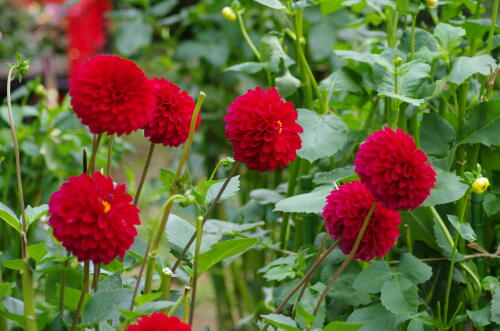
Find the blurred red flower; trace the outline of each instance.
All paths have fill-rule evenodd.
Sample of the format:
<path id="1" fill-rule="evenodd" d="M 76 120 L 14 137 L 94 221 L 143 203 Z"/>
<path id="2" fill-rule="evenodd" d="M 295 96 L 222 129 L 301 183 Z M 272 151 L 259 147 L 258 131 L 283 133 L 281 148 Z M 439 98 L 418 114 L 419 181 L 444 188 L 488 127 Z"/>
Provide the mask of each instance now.
<path id="1" fill-rule="evenodd" d="M 185 142 L 189 133 L 191 119 L 195 106 L 193 98 L 189 96 L 186 91 L 182 91 L 179 87 L 167 80 L 162 78 L 153 78 L 151 81 L 155 91 L 156 97 L 156 107 L 152 119 L 148 122 L 144 128 L 144 135 L 149 138 L 152 143 L 160 143 L 166 146 L 176 147 Z M 196 127 L 199 125 L 199 115 L 198 117 Z"/>
<path id="2" fill-rule="evenodd" d="M 323 210 L 322 216 L 326 219 L 325 226 L 328 231 L 330 236 L 334 239 L 342 239 L 339 246 L 342 251 L 346 254 L 350 253 L 366 216 L 372 205 L 376 200 L 367 188 L 360 181 L 354 181 L 346 183 L 330 193 L 326 200 L 327 202 Z M 394 245 L 400 234 L 398 227 L 401 221 L 399 213 L 378 204 L 369 222 L 354 258 L 369 261 L 374 257 L 382 258 Z"/>
<path id="3" fill-rule="evenodd" d="M 304 131 L 296 122 L 298 115 L 293 103 L 284 101 L 275 88 L 269 88 L 265 91 L 258 87 L 254 90 L 250 90 L 245 94 L 237 98 L 229 105 L 227 113 L 224 118 L 226 123 L 225 131 L 228 139 L 232 142 L 235 160 L 246 163 L 248 168 L 262 172 L 284 167 L 295 159 L 297 150 L 301 148 L 301 139 L 298 134 Z"/>
<path id="4" fill-rule="evenodd" d="M 427 157 L 425 153 L 417 148 L 413 138 L 399 128 L 395 131 L 386 126 L 383 130 L 377 131 L 370 135 L 358 150 L 355 161 L 355 169 L 361 180 L 378 200 L 382 202 L 386 207 L 396 210 L 401 209 L 405 210 L 417 208 L 425 201 L 434 185 L 436 180 L 436 173 L 432 168 L 430 163 L 426 163 Z"/>
<path id="5" fill-rule="evenodd" d="M 92 133 L 104 133 L 121 135 L 130 133 L 143 127 L 152 119 L 155 103 L 154 90 L 142 70 L 132 61 L 112 55 L 99 55 L 90 59 L 76 71 L 70 82 L 71 103 L 77 116 L 82 120 L 83 124 L 88 125 Z"/>
<path id="6" fill-rule="evenodd" d="M 145 316 L 138 319 L 136 325 L 131 325 L 124 331 L 191 331 L 191 327 L 187 324 L 182 322 L 178 317 L 174 316 L 169 317 L 162 313 L 154 313 L 150 316 Z"/>
<path id="7" fill-rule="evenodd" d="M 138 213 L 138 208 L 131 204 L 132 197 L 125 192 L 126 186 L 113 183 L 110 177 L 104 176 L 97 171 L 92 178 L 85 174 L 79 176 L 71 177 L 62 185 L 58 191 L 52 194 L 49 204 L 49 212 L 50 216 L 48 223 L 53 229 L 53 233 L 56 239 L 62 242 L 63 246 L 81 261 L 93 261 L 97 263 L 101 262 L 107 264 L 117 257 L 123 258 L 125 253 L 132 245 L 137 232 L 134 226 L 140 224 Z"/>

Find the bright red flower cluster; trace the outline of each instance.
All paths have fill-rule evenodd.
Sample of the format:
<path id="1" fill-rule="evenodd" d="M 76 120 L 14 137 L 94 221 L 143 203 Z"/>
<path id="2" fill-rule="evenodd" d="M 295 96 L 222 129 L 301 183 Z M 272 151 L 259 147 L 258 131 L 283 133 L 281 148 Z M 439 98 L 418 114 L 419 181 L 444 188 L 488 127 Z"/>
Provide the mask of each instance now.
<path id="1" fill-rule="evenodd" d="M 121 135 L 128 134 L 145 126 L 151 119 L 154 113 L 155 101 L 154 90 L 142 70 L 132 61 L 113 55 L 99 55 L 92 58 L 77 69 L 70 82 L 71 103 L 77 116 L 82 120 L 83 124 L 88 125 L 92 133 L 104 133 Z"/>
<path id="2" fill-rule="evenodd" d="M 144 128 L 144 135 L 149 138 L 152 143 L 160 143 L 166 146 L 177 147 L 186 141 L 189 133 L 191 120 L 195 105 L 193 98 L 189 96 L 186 91 L 182 91 L 179 87 L 167 80 L 162 78 L 154 78 L 150 80 L 155 90 L 156 100 L 156 106 L 153 117 Z M 196 127 L 199 125 L 199 118 L 198 116 Z"/>
<path id="3" fill-rule="evenodd" d="M 297 150 L 301 148 L 301 139 L 298 134 L 304 131 L 296 122 L 298 115 L 293 103 L 284 101 L 275 88 L 270 88 L 266 91 L 260 88 L 256 88 L 237 98 L 229 105 L 227 113 L 223 119 L 227 122 L 225 129 L 227 137 L 233 144 L 234 157 L 236 161 L 246 163 L 248 168 L 262 172 L 282 168 L 295 159 Z"/>
<path id="4" fill-rule="evenodd" d="M 137 232 L 134 226 L 140 224 L 138 213 L 138 208 L 131 204 L 132 197 L 125 192 L 126 186 L 116 184 L 108 177 L 97 172 L 91 177 L 85 174 L 69 178 L 67 182 L 62 185 L 58 191 L 52 194 L 49 204 L 49 225 L 54 229 L 53 234 L 63 245 L 69 251 L 81 261 L 91 261 L 107 264 L 117 257 L 123 258 L 126 251 L 132 245 Z"/>
<path id="5" fill-rule="evenodd" d="M 191 331 L 191 327 L 187 324 L 182 322 L 178 317 L 173 316 L 169 317 L 162 313 L 154 313 L 150 316 L 145 316 L 138 319 L 136 325 L 131 325 L 124 331 Z"/>
<path id="6" fill-rule="evenodd" d="M 436 173 L 427 161 L 427 157 L 424 152 L 418 149 L 412 137 L 400 129 L 394 130 L 386 127 L 382 130 L 375 132 L 368 137 L 358 150 L 355 161 L 355 169 L 361 180 L 378 200 L 382 202 L 386 207 L 396 210 L 401 209 L 405 210 L 417 208 L 425 201 L 434 185 L 436 180 Z"/>
<path id="7" fill-rule="evenodd" d="M 325 226 L 333 239 L 342 239 L 339 246 L 342 251 L 346 254 L 350 253 L 353 247 L 362 225 L 372 205 L 376 200 L 370 192 L 363 184 L 358 181 L 353 181 L 340 186 L 337 190 L 333 190 L 327 198 L 327 203 L 323 210 L 322 216 L 326 219 Z M 375 256 L 381 258 L 392 248 L 400 234 L 398 227 L 401 221 L 399 213 L 390 209 L 386 208 L 379 204 L 376 208 L 369 222 L 354 258 L 369 261 Z"/>

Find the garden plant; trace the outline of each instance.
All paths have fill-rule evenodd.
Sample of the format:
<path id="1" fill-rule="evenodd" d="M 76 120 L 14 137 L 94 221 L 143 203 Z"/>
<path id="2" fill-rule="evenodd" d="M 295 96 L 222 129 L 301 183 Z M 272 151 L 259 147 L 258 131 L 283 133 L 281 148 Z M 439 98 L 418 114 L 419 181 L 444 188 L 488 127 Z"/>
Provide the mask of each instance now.
<path id="1" fill-rule="evenodd" d="M 0 0 L 0 59 L 7 67 L 0 120 L 0 331 L 119 330 L 282 330 L 351 331 L 500 330 L 500 86 L 498 59 L 500 48 L 499 0 L 186 0 L 67 0 L 14 1 Z M 67 59 L 62 76 L 53 70 L 62 54 Z"/>

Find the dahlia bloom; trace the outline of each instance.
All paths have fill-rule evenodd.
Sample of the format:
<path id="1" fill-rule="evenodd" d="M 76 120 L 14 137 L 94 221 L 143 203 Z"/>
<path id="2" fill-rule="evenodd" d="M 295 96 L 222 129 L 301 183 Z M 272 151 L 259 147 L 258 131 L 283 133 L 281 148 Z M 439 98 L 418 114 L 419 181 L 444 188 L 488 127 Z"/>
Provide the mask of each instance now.
<path id="1" fill-rule="evenodd" d="M 151 84 L 142 71 L 134 62 L 114 55 L 97 55 L 78 68 L 70 80 L 70 87 L 71 103 L 78 118 L 82 120 L 83 124 L 88 125 L 91 132 L 96 134 L 103 133 L 122 135 L 130 133 L 143 127 L 153 116 L 155 101 L 154 91 Z"/>
<path id="2" fill-rule="evenodd" d="M 62 242 L 63 246 L 81 261 L 90 261 L 107 264 L 117 257 L 123 258 L 125 253 L 132 245 L 137 232 L 134 226 L 140 224 L 139 209 L 132 204 L 132 197 L 125 192 L 125 185 L 114 184 L 110 177 L 95 172 L 92 178 L 85 174 L 69 178 L 67 182 L 63 184 L 58 191 L 52 194 L 49 204 L 49 212 L 50 216 L 48 223 L 53 229 L 53 233 L 56 239 Z"/>
<path id="3" fill-rule="evenodd" d="M 187 324 L 182 322 L 178 317 L 174 316 L 169 317 L 162 313 L 154 313 L 150 316 L 144 316 L 138 319 L 136 325 L 131 325 L 124 331 L 191 331 L 191 327 Z"/>
<path id="4" fill-rule="evenodd" d="M 233 145 L 234 157 L 236 161 L 246 163 L 248 168 L 262 172 L 284 167 L 295 159 L 297 150 L 301 148 L 301 139 L 298 134 L 303 131 L 300 125 L 296 123 L 298 116 L 293 103 L 284 101 L 275 88 L 270 88 L 265 91 L 258 87 L 254 90 L 250 90 L 245 94 L 237 98 L 229 105 L 227 113 L 224 118 L 226 122 L 225 133 Z"/>
<path id="5" fill-rule="evenodd" d="M 372 205 L 376 200 L 367 188 L 360 181 L 352 181 L 344 184 L 337 189 L 332 191 L 326 199 L 326 204 L 323 210 L 322 216 L 326 219 L 325 226 L 328 231 L 330 236 L 334 239 L 342 239 L 339 245 L 340 249 L 346 254 L 350 253 L 364 221 Z M 369 261 L 374 257 L 382 258 L 394 245 L 400 234 L 398 226 L 402 220 L 398 212 L 384 207 L 378 203 L 375 209 L 360 243 L 359 247 L 354 257 L 364 261 Z"/>
<path id="6" fill-rule="evenodd" d="M 377 131 L 370 135 L 358 150 L 354 163 L 356 172 L 362 181 L 375 197 L 387 207 L 396 210 L 401 209 L 405 210 L 418 208 L 426 199 L 435 183 L 437 174 L 427 162 L 427 157 L 425 153 L 417 148 L 413 138 L 399 128 L 395 131 L 386 126 L 383 130 Z"/>
<path id="7" fill-rule="evenodd" d="M 189 96 L 186 91 L 182 91 L 179 87 L 165 79 L 161 78 L 153 78 L 151 81 L 155 91 L 156 99 L 156 105 L 153 117 L 144 128 L 144 135 L 149 138 L 152 143 L 160 143 L 166 146 L 176 147 L 185 142 L 189 134 L 191 120 L 195 106 L 193 98 Z M 197 127 L 199 124 L 199 115 L 197 121 Z"/>

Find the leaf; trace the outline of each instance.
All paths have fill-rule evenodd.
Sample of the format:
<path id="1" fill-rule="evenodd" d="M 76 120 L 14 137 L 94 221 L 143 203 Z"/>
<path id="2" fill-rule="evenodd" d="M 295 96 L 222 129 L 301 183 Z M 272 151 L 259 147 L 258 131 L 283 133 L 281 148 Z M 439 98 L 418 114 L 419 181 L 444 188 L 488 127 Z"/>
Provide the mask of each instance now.
<path id="1" fill-rule="evenodd" d="M 149 13 L 154 16 L 158 17 L 162 17 L 164 16 L 173 10 L 178 3 L 178 0 L 166 0 L 158 3 L 152 6 L 148 12 Z"/>
<path id="2" fill-rule="evenodd" d="M 500 198 L 499 196 L 492 193 L 487 193 L 483 201 L 483 207 L 487 216 L 490 217 L 500 212 Z"/>
<path id="3" fill-rule="evenodd" d="M 468 78 L 474 74 L 489 75 L 496 67 L 496 61 L 489 55 L 479 55 L 481 56 L 470 57 L 462 56 L 455 59 L 452 64 L 452 68 L 449 75 L 448 80 L 450 82 L 458 85 L 464 82 Z"/>
<path id="4" fill-rule="evenodd" d="M 263 277 L 269 281 L 274 281 L 272 280 L 281 281 L 287 278 L 292 278 L 295 276 L 295 272 L 289 266 L 285 266 L 281 265 L 272 268 L 266 272 L 264 273 Z"/>
<path id="5" fill-rule="evenodd" d="M 440 169 L 441 168 L 434 168 L 437 174 L 437 180 L 435 184 L 435 188 L 431 190 L 430 195 L 427 199 L 422 205 L 427 207 L 432 206 L 443 204 L 455 201 L 463 197 L 469 188 L 469 186 L 460 182 L 460 177 L 453 174 Z"/>
<path id="6" fill-rule="evenodd" d="M 380 304 L 377 304 L 365 307 L 356 310 L 348 317 L 347 322 L 360 322 L 364 323 L 363 327 L 358 331 L 377 331 L 381 330 L 388 331 L 396 330 L 396 329 L 401 323 L 405 321 L 405 318 L 395 315 L 386 309 Z"/>
<path id="7" fill-rule="evenodd" d="M 363 323 L 351 323 L 339 321 L 335 321 L 330 323 L 324 327 L 322 331 L 357 331 L 361 329 L 362 326 L 363 328 Z"/>
<path id="8" fill-rule="evenodd" d="M 443 157 L 447 155 L 450 149 L 452 143 L 455 139 L 456 135 L 454 128 L 442 117 L 435 113 L 425 113 L 423 116 L 420 126 L 420 147 L 429 155 L 431 155 Z"/>
<path id="9" fill-rule="evenodd" d="M 265 68 L 265 64 L 264 63 L 256 62 L 244 62 L 224 69 L 224 71 L 228 71 L 239 72 L 247 74 L 254 74 L 264 69 Z"/>
<path id="10" fill-rule="evenodd" d="M 184 219 L 174 214 L 170 214 L 169 217 L 166 228 L 166 234 L 169 245 L 173 252 L 180 253 L 184 248 L 192 237 L 196 230 L 194 226 Z M 201 245 L 201 252 L 208 250 L 213 243 L 214 245 L 214 240 L 204 234 L 203 239 Z M 185 257 L 186 259 L 190 259 L 194 253 L 195 245 L 193 244 L 189 248 Z"/>
<path id="11" fill-rule="evenodd" d="M 348 129 L 345 123 L 337 116 L 332 114 L 330 115 L 322 116 L 310 110 L 304 109 L 298 109 L 299 114 L 298 123 L 305 131 L 300 135 L 302 140 L 302 147 L 297 153 L 300 157 L 312 162 L 321 158 L 332 156 L 342 148 L 347 141 Z"/>
<path id="12" fill-rule="evenodd" d="M 385 282 L 389 280 L 393 277 L 393 273 L 389 267 L 388 263 L 385 261 L 376 261 L 371 263 L 370 263 L 368 267 L 358 274 L 353 283 L 353 288 L 359 291 L 367 293 L 376 293 L 380 292 Z"/>
<path id="13" fill-rule="evenodd" d="M 173 183 L 175 179 L 175 173 L 174 173 L 171 171 L 165 169 L 161 169 L 160 167 L 160 180 L 164 188 L 167 192 L 170 192 Z"/>
<path id="14" fill-rule="evenodd" d="M 392 65 L 384 67 L 382 81 L 378 87 L 378 93 L 395 98 L 400 98 L 406 102 L 412 103 L 418 106 L 424 100 L 412 99 L 424 79 L 428 77 L 431 67 L 427 64 L 421 61 L 414 60 L 403 64 L 396 68 Z M 397 71 L 397 91 L 396 88 L 395 73 Z M 401 97 L 411 98 L 409 99 L 405 99 Z M 381 70 L 379 65 L 379 70 Z"/>
<path id="15" fill-rule="evenodd" d="M 406 316 L 414 315 L 417 311 L 417 307 L 418 297 L 416 285 L 405 277 L 401 276 L 395 276 L 394 278 L 384 283 L 381 292 L 381 303 L 389 310 L 395 314 Z"/>
<path id="16" fill-rule="evenodd" d="M 28 225 L 36 221 L 41 217 L 47 214 L 48 210 L 49 209 L 47 204 L 44 204 L 39 206 L 35 207 L 28 206 L 25 211 L 26 217 L 26 218 Z"/>
<path id="17" fill-rule="evenodd" d="M 447 217 L 450 222 L 454 228 L 460 235 L 463 239 L 470 242 L 471 241 L 475 241 L 476 239 L 476 234 L 469 223 L 465 223 L 461 224 L 459 221 L 457 216 L 451 215 L 447 215 Z"/>
<path id="18" fill-rule="evenodd" d="M 425 329 L 423 323 L 418 320 L 411 320 L 409 324 L 407 330 L 408 331 L 425 331 Z"/>
<path id="19" fill-rule="evenodd" d="M 24 269 L 24 260 L 20 259 L 15 259 L 11 260 L 3 261 L 2 264 L 6 268 L 19 271 Z"/>
<path id="20" fill-rule="evenodd" d="M 242 253 L 253 246 L 258 242 L 258 238 L 247 238 L 243 239 L 237 239 L 229 240 L 217 243 L 211 249 L 199 255 L 199 274 L 202 274 L 215 264 L 238 254 Z"/>
<path id="21" fill-rule="evenodd" d="M 399 94 L 397 94 L 390 92 L 382 92 L 377 95 L 385 96 L 405 102 L 413 105 L 418 107 L 419 106 L 423 103 L 426 101 L 423 99 L 416 99 L 403 96 Z"/>
<path id="22" fill-rule="evenodd" d="M 261 61 L 265 63 L 269 71 L 274 72 L 279 72 L 281 69 L 281 64 L 283 64 L 286 68 L 292 65 L 296 62 L 286 54 L 282 47 L 280 39 L 276 35 L 272 34 L 267 34 L 262 37 L 260 43 L 260 47 Z"/>
<path id="23" fill-rule="evenodd" d="M 19 232 L 21 227 L 20 221 L 11 209 L 5 205 L 1 203 L 0 204 L 0 218 L 6 222 L 9 225 L 15 229 Z"/>
<path id="24" fill-rule="evenodd" d="M 239 175 L 232 177 L 221 196 L 219 199 L 219 202 L 223 201 L 232 197 L 236 195 L 240 188 L 240 184 Z M 212 203 L 221 189 L 225 180 L 224 179 L 210 186 L 207 192 L 205 199 L 205 203 L 209 204 Z"/>
<path id="25" fill-rule="evenodd" d="M 258 203 L 262 205 L 274 204 L 284 199 L 284 196 L 272 190 L 266 189 L 255 189 L 257 190 L 252 190 L 250 193 L 250 198 L 254 200 Z"/>
<path id="26" fill-rule="evenodd" d="M 397 271 L 416 284 L 424 283 L 431 278 L 432 274 L 432 268 L 428 265 L 409 253 L 404 253 L 401 258 L 400 262 L 397 268 Z"/>
<path id="27" fill-rule="evenodd" d="M 321 213 L 326 202 L 326 198 L 329 194 L 332 189 L 332 186 L 320 186 L 311 192 L 303 194 L 296 195 L 282 200 L 278 202 L 275 206 L 274 211 L 291 212 L 314 213 Z"/>
<path id="28" fill-rule="evenodd" d="M 140 17 L 138 17 L 132 20 L 128 20 L 118 23 L 117 32 L 115 42 L 116 47 L 120 53 L 126 56 L 132 55 L 143 47 L 148 46 L 152 42 L 153 32 L 152 26 Z"/>
<path id="29" fill-rule="evenodd" d="M 276 9 L 285 9 L 286 7 L 278 0 L 254 0 L 254 1 L 271 8 Z"/>
<path id="30" fill-rule="evenodd" d="M 121 315 L 117 308 L 126 309 L 128 308 L 133 295 L 133 291 L 129 289 L 119 289 L 105 292 L 97 292 L 88 302 L 83 312 L 82 324 L 96 324 L 111 319 L 117 318 Z"/>
<path id="31" fill-rule="evenodd" d="M 295 77 L 288 71 L 284 74 L 285 75 L 276 78 L 275 80 L 276 86 L 279 92 L 283 97 L 287 97 L 293 95 L 301 85 L 301 81 Z"/>
<path id="32" fill-rule="evenodd" d="M 437 244 L 441 251 L 442 255 L 449 259 L 451 259 L 452 253 L 452 248 L 450 244 L 443 233 L 441 228 L 438 226 L 437 222 L 434 222 L 433 225 L 435 239 Z M 455 258 L 455 262 L 459 262 L 464 260 L 464 256 L 461 254 L 457 252 Z"/>
<path id="33" fill-rule="evenodd" d="M 45 246 L 45 242 L 40 242 L 40 243 L 29 245 L 27 248 L 28 253 L 29 257 L 33 259 L 38 263 L 47 253 L 48 252 Z"/>
<path id="34" fill-rule="evenodd" d="M 462 134 L 459 139 L 458 145 L 463 144 L 471 144 L 480 143 L 487 146 L 497 145 L 500 141 L 500 99 L 495 99 L 489 101 L 480 103 L 475 107 L 469 111 L 466 117 Z"/>
<path id="35" fill-rule="evenodd" d="M 306 310 L 306 308 L 299 302 L 297 302 L 296 307 L 297 318 L 303 318 L 307 325 L 308 325 L 312 324 L 315 318 L 315 317 L 313 314 Z"/>
<path id="36" fill-rule="evenodd" d="M 438 41 L 441 47 L 445 50 L 450 51 L 459 46 L 463 36 L 465 36 L 466 32 L 463 28 L 457 27 L 444 23 L 439 23 L 434 30 L 434 35 Z"/>
<path id="37" fill-rule="evenodd" d="M 319 87 L 321 90 L 326 92 L 327 98 L 329 100 L 333 92 L 343 92 L 362 93 L 363 91 L 356 79 L 359 79 L 359 77 L 355 77 L 356 73 L 350 70 L 346 67 L 341 67 L 320 82 Z"/>
<path id="38" fill-rule="evenodd" d="M 145 305 L 144 304 L 155 300 L 159 298 L 162 294 L 161 292 L 156 292 L 158 293 L 151 293 L 137 296 L 135 299 L 135 303 L 139 306 Z"/>
<path id="39" fill-rule="evenodd" d="M 491 320 L 496 323 L 500 325 L 500 286 L 497 285 L 496 289 L 494 292 L 491 302 Z"/>
<path id="40" fill-rule="evenodd" d="M 383 67 L 389 67 L 390 65 L 388 61 L 384 59 L 380 54 L 363 53 L 354 51 L 344 50 L 335 50 L 334 53 L 340 57 L 350 59 L 356 61 L 373 65 L 377 63 Z"/>
<path id="41" fill-rule="evenodd" d="M 296 322 L 294 320 L 287 316 L 279 314 L 269 314 L 265 315 L 261 315 L 262 318 L 270 324 L 279 328 L 280 329 L 288 331 L 300 331 L 300 330 L 297 326 Z"/>
<path id="42" fill-rule="evenodd" d="M 316 173 L 312 183 L 319 184 L 332 184 L 339 181 L 355 175 L 354 166 L 350 165 L 339 168 L 326 172 L 320 172 Z"/>
<path id="43" fill-rule="evenodd" d="M 491 317 L 491 311 L 489 306 L 486 306 L 479 310 L 473 311 L 467 309 L 466 312 L 469 317 L 473 322 L 475 327 L 488 325 L 492 322 L 490 321 Z"/>

